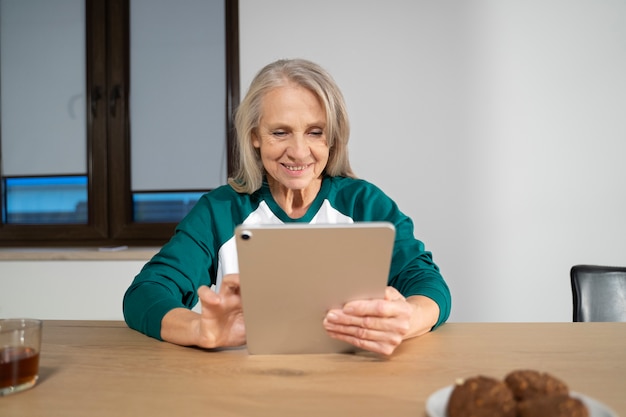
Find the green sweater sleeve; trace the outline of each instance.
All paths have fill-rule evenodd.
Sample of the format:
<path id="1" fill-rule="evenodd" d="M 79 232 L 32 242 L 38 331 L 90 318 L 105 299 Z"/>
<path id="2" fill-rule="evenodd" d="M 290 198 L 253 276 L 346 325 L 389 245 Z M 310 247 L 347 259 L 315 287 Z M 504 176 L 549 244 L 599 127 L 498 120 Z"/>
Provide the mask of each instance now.
<path id="1" fill-rule="evenodd" d="M 178 307 L 191 308 L 197 303 L 197 290 L 202 285 L 211 285 L 214 274 L 215 245 L 207 244 L 214 239 L 211 232 L 209 212 L 201 201 L 179 225 L 170 241 L 147 263 L 136 277 L 124 295 L 123 304 L 123 315 L 128 326 L 150 336 L 161 340 L 161 322 L 164 315 L 171 310 Z"/>
<path id="2" fill-rule="evenodd" d="M 451 295 L 448 287 L 438 267 L 433 261 L 431 252 L 425 250 L 424 244 L 413 236 L 413 224 L 410 218 L 400 215 L 396 224 L 396 237 L 390 275 L 390 284 L 406 297 L 414 295 L 422 295 L 432 299 L 438 304 L 440 311 L 438 320 L 433 329 L 445 322 L 449 316 L 451 308 Z"/>
<path id="3" fill-rule="evenodd" d="M 401 212 L 393 200 L 381 196 L 378 200 L 378 206 L 375 210 L 382 210 L 389 221 L 395 224 L 396 230 L 396 235 L 390 273 L 389 285 L 393 286 L 406 297 L 421 295 L 428 297 L 437 303 L 440 310 L 439 317 L 433 329 L 445 322 L 449 316 L 451 308 L 451 294 L 438 266 L 433 260 L 432 253 L 426 250 L 424 243 L 415 237 L 413 220 Z"/>

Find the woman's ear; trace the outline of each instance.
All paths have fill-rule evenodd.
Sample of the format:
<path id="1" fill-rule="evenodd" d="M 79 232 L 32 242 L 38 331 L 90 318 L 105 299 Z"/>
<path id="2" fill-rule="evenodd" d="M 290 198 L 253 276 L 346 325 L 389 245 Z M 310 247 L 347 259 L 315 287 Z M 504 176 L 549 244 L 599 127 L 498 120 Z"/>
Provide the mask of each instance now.
<path id="1" fill-rule="evenodd" d="M 258 149 L 260 148 L 261 144 L 260 139 L 257 134 L 256 129 L 251 132 L 251 142 L 253 146 L 254 147 Z"/>

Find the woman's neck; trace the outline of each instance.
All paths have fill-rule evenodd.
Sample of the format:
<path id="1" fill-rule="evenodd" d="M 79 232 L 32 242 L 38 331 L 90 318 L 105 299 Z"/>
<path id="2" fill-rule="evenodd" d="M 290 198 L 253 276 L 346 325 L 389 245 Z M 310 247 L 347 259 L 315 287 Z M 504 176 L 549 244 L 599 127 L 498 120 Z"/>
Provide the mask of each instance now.
<path id="1" fill-rule="evenodd" d="M 304 216 L 311 205 L 317 196 L 321 188 L 322 179 L 317 180 L 310 184 L 307 188 L 295 190 L 287 188 L 276 182 L 268 178 L 268 182 L 271 194 L 274 200 L 289 217 L 296 219 Z"/>

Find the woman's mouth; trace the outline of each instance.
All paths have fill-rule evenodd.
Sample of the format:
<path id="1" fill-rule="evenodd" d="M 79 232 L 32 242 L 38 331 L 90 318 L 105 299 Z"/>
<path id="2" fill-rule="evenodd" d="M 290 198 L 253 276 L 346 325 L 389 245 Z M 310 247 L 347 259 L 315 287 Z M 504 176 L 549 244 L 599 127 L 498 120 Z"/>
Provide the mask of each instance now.
<path id="1" fill-rule="evenodd" d="M 296 166 L 286 165 L 283 164 L 283 165 L 287 170 L 292 171 L 302 171 L 306 169 L 310 165 L 300 165 Z"/>

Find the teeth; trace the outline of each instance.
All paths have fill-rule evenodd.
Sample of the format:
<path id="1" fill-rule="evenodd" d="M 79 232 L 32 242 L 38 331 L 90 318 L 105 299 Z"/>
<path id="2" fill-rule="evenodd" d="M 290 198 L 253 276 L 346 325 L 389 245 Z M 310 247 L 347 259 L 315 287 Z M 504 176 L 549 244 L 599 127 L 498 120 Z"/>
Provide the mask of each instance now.
<path id="1" fill-rule="evenodd" d="M 285 166 L 288 170 L 295 171 L 301 171 L 307 168 L 305 167 L 307 166 Z"/>

